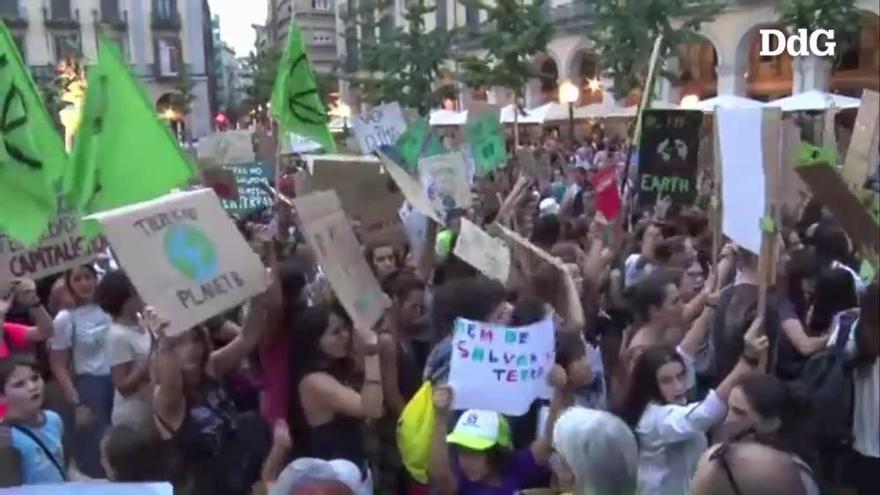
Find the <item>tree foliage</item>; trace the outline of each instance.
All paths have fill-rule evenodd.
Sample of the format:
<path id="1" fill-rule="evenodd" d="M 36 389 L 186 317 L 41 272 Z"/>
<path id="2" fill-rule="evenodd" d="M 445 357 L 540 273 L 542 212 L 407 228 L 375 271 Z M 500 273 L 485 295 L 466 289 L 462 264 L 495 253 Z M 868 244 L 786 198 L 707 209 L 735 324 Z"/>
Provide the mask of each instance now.
<path id="1" fill-rule="evenodd" d="M 450 58 L 451 32 L 444 29 L 426 30 L 425 16 L 433 13 L 437 7 L 424 0 L 408 0 L 403 14 L 404 22 L 402 26 L 394 26 L 390 14 L 394 0 L 369 0 L 359 3 L 357 10 L 343 20 L 360 28 L 360 62 L 356 72 L 344 74 L 360 92 L 365 101 L 374 105 L 398 100 L 403 107 L 416 109 L 420 115 L 426 115 L 450 93 L 450 87 L 437 84 L 444 62 Z"/>
<path id="2" fill-rule="evenodd" d="M 246 102 L 251 108 L 255 108 L 259 105 L 265 105 L 271 99 L 271 95 L 281 57 L 281 49 L 275 46 L 270 46 L 265 49 L 258 52 L 251 52 L 245 65 L 245 71 L 250 80 L 250 85 L 245 88 Z"/>
<path id="3" fill-rule="evenodd" d="M 812 31 L 823 29 L 833 30 L 839 47 L 847 38 L 858 34 L 860 25 L 858 9 L 855 0 L 780 0 L 777 7 L 781 22 L 791 31 L 803 28 Z M 837 53 L 842 53 L 842 50 L 837 50 Z"/>
<path id="4" fill-rule="evenodd" d="M 188 114 L 191 109 L 191 104 L 196 98 L 194 93 L 195 83 L 192 79 L 187 68 L 185 66 L 181 71 L 179 76 L 174 82 L 174 90 L 171 97 L 172 104 L 183 112 L 183 114 Z"/>
<path id="5" fill-rule="evenodd" d="M 466 0 L 461 3 L 469 7 L 487 11 L 487 23 L 479 27 L 471 28 L 467 34 L 477 40 L 479 48 L 485 50 L 485 54 L 467 55 L 460 57 L 463 82 L 469 86 L 488 88 L 494 86 L 504 87 L 513 91 L 518 102 L 522 98 L 525 86 L 529 79 L 538 76 L 531 68 L 531 58 L 545 50 L 553 35 L 553 27 L 547 20 L 545 8 L 546 0 L 536 0 L 532 2 L 525 2 L 521 0 L 497 0 L 492 4 L 477 0 Z"/>
<path id="6" fill-rule="evenodd" d="M 641 89 L 648 72 L 650 56 L 657 36 L 663 34 L 659 63 L 661 73 L 675 80 L 675 76 L 664 69 L 664 58 L 680 45 L 695 40 L 702 23 L 710 21 L 723 9 L 724 3 L 718 0 L 590 0 L 594 10 L 593 24 L 586 36 L 593 42 L 605 71 L 613 80 L 615 97 L 624 99 L 633 89 Z"/>

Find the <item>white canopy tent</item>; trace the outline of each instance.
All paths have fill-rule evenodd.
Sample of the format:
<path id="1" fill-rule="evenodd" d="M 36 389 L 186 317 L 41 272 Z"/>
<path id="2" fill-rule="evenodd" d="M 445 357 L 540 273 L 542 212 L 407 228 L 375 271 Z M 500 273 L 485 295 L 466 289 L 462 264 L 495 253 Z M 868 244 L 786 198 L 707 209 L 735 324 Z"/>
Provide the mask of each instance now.
<path id="1" fill-rule="evenodd" d="M 817 111 L 826 110 L 833 107 L 839 109 L 850 109 L 857 108 L 861 105 L 861 100 L 854 98 L 816 90 L 810 90 L 808 91 L 799 93 L 767 103 L 766 106 L 779 107 L 784 112 L 809 111 Z"/>
<path id="2" fill-rule="evenodd" d="M 714 112 L 716 107 L 725 108 L 760 108 L 765 106 L 764 102 L 736 95 L 725 94 L 710 98 L 700 101 L 691 108 L 709 113 Z"/>
<path id="3" fill-rule="evenodd" d="M 558 111 L 557 107 L 564 109 L 566 108 L 555 102 L 550 102 L 532 109 L 526 109 L 517 116 L 515 116 L 516 108 L 514 104 L 510 104 L 503 107 L 500 112 L 500 122 L 504 124 L 512 124 L 516 122 L 519 124 L 543 124 L 546 118 L 549 113 Z"/>
<path id="4" fill-rule="evenodd" d="M 458 111 L 442 109 L 431 110 L 429 118 L 429 124 L 432 126 L 459 126 L 464 124 L 467 120 L 467 111 L 458 112 Z"/>

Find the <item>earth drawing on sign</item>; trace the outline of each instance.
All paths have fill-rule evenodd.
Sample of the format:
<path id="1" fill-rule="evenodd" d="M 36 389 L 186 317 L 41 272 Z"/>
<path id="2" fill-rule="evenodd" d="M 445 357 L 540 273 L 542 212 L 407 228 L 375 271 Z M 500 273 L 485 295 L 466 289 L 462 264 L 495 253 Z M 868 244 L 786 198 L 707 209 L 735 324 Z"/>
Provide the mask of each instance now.
<path id="1" fill-rule="evenodd" d="M 163 243 L 165 253 L 170 263 L 179 273 L 188 278 L 202 283 L 210 281 L 219 275 L 219 261 L 216 248 L 208 237 L 199 229 L 189 224 L 181 223 L 169 227 L 164 236 Z"/>

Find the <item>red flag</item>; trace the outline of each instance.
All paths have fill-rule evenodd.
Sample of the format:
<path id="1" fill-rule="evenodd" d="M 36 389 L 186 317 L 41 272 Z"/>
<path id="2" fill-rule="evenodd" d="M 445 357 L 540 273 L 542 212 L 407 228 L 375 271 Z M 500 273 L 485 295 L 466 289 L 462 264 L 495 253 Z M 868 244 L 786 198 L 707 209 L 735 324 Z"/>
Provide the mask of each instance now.
<path id="1" fill-rule="evenodd" d="M 620 214 L 622 207 L 622 203 L 616 178 L 617 170 L 616 166 L 608 166 L 601 169 L 592 177 L 591 182 L 593 187 L 596 210 L 602 214 L 608 222 L 613 222 Z"/>

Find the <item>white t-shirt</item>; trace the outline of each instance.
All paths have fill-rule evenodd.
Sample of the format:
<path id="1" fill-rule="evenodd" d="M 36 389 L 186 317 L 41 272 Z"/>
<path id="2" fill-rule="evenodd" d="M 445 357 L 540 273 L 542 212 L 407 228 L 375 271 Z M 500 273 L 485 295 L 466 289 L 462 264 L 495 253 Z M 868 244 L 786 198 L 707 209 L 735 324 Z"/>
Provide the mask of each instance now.
<path id="1" fill-rule="evenodd" d="M 111 322 L 111 318 L 95 304 L 88 304 L 69 310 L 63 310 L 57 314 L 54 320 L 54 335 L 50 341 L 50 349 L 55 350 L 65 350 L 73 348 L 72 356 L 74 374 L 81 375 L 105 376 L 109 374 L 109 366 L 105 355 L 106 338 Z"/>
<path id="2" fill-rule="evenodd" d="M 854 441 L 853 448 L 862 455 L 867 457 L 880 458 L 880 357 L 869 367 L 863 367 L 855 370 L 853 375 L 854 385 L 853 430 Z M 857 352 L 856 330 L 858 326 L 858 319 L 852 325 L 849 337 L 844 350 L 848 356 L 854 357 Z M 829 338 L 829 347 L 834 345 L 840 325 L 840 320 L 838 315 L 833 324 L 833 330 Z"/>
<path id="3" fill-rule="evenodd" d="M 141 363 L 149 359 L 151 340 L 149 334 L 137 326 L 126 326 L 115 323 L 111 324 L 107 339 L 107 360 L 110 367 L 127 363 L 134 365 Z M 152 387 L 149 382 L 145 382 L 138 391 L 127 396 L 123 396 L 117 389 L 115 391 L 111 421 L 113 425 L 124 424 L 132 426 L 140 426 L 149 425 L 152 420 Z"/>

